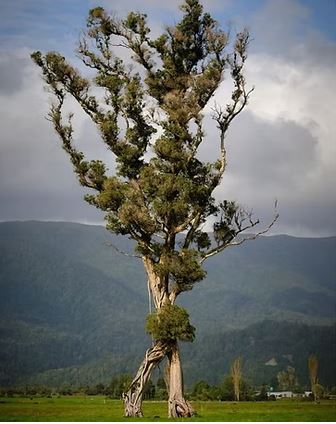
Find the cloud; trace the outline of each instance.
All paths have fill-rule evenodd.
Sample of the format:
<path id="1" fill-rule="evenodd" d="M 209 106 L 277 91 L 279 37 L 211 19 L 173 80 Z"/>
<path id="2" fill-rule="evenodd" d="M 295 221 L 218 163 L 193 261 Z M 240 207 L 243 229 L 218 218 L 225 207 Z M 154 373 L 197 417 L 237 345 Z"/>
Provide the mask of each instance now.
<path id="1" fill-rule="evenodd" d="M 0 57 L 0 73 L 1 77 L 0 82 L 0 94 L 10 95 L 22 89 L 25 76 L 21 69 L 26 69 L 27 58 L 25 53 L 21 54 L 17 54 L 14 56 L 7 52 L 4 52 Z"/>
<path id="2" fill-rule="evenodd" d="M 0 32 L 0 49 L 3 51 L 11 51 L 25 47 L 31 50 L 62 50 L 69 54 L 73 51 L 73 45 L 85 23 L 85 19 L 88 8 L 88 0 L 59 0 L 55 1 L 51 0 L 36 0 L 32 1 L 20 0 L 12 0 L 0 2 L 0 15 L 2 18 Z"/>
<path id="3" fill-rule="evenodd" d="M 278 55 L 285 56 L 292 53 L 296 48 L 298 42 L 305 38 L 310 17 L 310 9 L 300 2 L 293 0 L 283 0 L 280 2 L 276 0 L 267 0 L 263 8 L 258 11 L 251 20 L 250 25 L 253 37 L 253 42 L 256 49 L 272 52 L 273 56 Z"/>
<path id="4" fill-rule="evenodd" d="M 285 0 L 279 5 L 279 1 L 268 1 L 250 21 L 253 39 L 247 70 L 248 83 L 256 87 L 246 111 L 236 119 L 229 132 L 227 143 L 229 166 L 222 185 L 217 191 L 217 197 L 235 199 L 252 208 L 266 222 L 271 215 L 274 198 L 278 198 L 281 217 L 275 231 L 299 235 L 335 235 L 336 221 L 334 212 L 336 205 L 334 185 L 336 164 L 335 144 L 336 122 L 333 116 L 335 108 L 336 44 L 317 32 L 305 28 L 311 19 L 308 9 L 297 2 Z M 102 214 L 82 201 L 85 190 L 79 187 L 68 160 L 49 122 L 44 119 L 47 113 L 49 95 L 43 90 L 39 72 L 29 59 L 29 47 L 2 51 L 0 59 L 0 111 L 2 118 L 2 133 L 0 149 L 0 219 L 59 219 L 81 221 L 101 222 Z M 91 158 L 106 159 L 112 172 L 115 165 L 93 126 L 74 103 L 70 101 L 67 109 L 76 111 L 75 125 L 77 145 Z M 175 16 L 170 2 L 162 4 L 149 0 L 139 3 L 129 0 L 112 2 L 105 0 L 104 5 L 125 12 L 138 6 L 149 11 L 157 30 L 166 19 L 171 23 Z M 64 37 L 54 38 L 54 29 L 34 31 L 30 25 L 27 40 L 21 46 L 37 45 L 38 35 L 45 34 L 52 37 L 43 45 L 72 50 L 76 38 L 73 32 L 67 35 L 71 40 L 64 46 Z M 202 157 L 214 157 L 218 152 L 218 135 L 207 117 L 207 140 L 202 149 Z M 16 10 L 11 19 L 9 2 L 0 5 L 6 16 L 14 21 L 31 16 L 26 1 L 15 0 Z M 216 102 L 224 104 L 228 95 L 228 85 L 225 81 L 216 94 Z M 67 8 L 64 29 L 71 26 L 68 20 L 73 15 Z M 206 6 L 222 8 L 222 2 L 207 1 Z M 48 9 L 41 0 L 35 4 L 41 4 L 44 16 Z"/>
<path id="5" fill-rule="evenodd" d="M 300 24 L 310 17 L 306 9 L 296 2 L 286 0 L 286 6 L 284 11 L 279 10 L 279 2 L 269 1 L 266 6 L 254 19 L 257 34 L 263 35 L 264 43 L 261 45 L 256 36 L 257 47 L 253 48 L 247 63 L 247 80 L 250 86 L 255 86 L 246 113 L 238 117 L 231 129 L 228 140 L 229 159 L 230 163 L 228 174 L 218 195 L 237 193 L 240 200 L 256 209 L 263 215 L 266 209 L 267 198 L 278 197 L 282 212 L 277 231 L 295 234 L 320 235 L 335 234 L 336 222 L 334 211 L 336 206 L 336 198 L 334 186 L 336 163 L 336 146 L 334 140 L 336 132 L 336 122 L 333 117 L 336 106 L 335 94 L 336 90 L 336 44 L 324 38 L 320 33 L 309 31 L 304 41 Z M 225 104 L 228 84 L 224 83 L 215 95 L 217 103 Z"/>
<path id="6" fill-rule="evenodd" d="M 0 94 L 0 113 L 2 118 L 1 139 L 0 170 L 0 220 L 23 219 L 54 219 L 62 217 L 71 220 L 85 220 L 89 219 L 100 220 L 102 215 L 84 203 L 82 199 L 85 192 L 78 184 L 65 153 L 60 147 L 60 142 L 54 133 L 50 123 L 45 118 L 48 112 L 48 101 L 49 95 L 43 90 L 39 72 L 24 51 L 5 56 L 9 67 L 13 66 L 13 71 L 21 85 L 20 90 L 13 90 L 10 94 L 3 90 Z M 79 136 L 84 134 L 84 149 L 93 154 L 89 140 L 95 142 L 98 137 L 92 128 L 86 127 L 86 120 L 79 116 L 76 122 L 76 128 Z M 103 149 L 99 149 L 94 152 L 99 158 L 107 151 Z M 19 59 L 22 67 L 14 68 Z"/>
<path id="7" fill-rule="evenodd" d="M 103 0 L 99 3 L 105 7 L 112 10 L 117 10 L 122 12 L 135 11 L 144 11 L 148 12 L 148 16 L 151 13 L 160 13 L 168 11 L 174 12 L 174 14 L 179 10 L 179 6 L 184 2 L 181 0 L 172 0 L 168 2 L 159 2 L 156 0 Z M 205 10 L 215 11 L 217 10 L 221 10 L 232 0 L 203 0 L 202 4 Z M 94 0 L 90 0 L 92 5 L 96 5 L 98 3 Z"/>

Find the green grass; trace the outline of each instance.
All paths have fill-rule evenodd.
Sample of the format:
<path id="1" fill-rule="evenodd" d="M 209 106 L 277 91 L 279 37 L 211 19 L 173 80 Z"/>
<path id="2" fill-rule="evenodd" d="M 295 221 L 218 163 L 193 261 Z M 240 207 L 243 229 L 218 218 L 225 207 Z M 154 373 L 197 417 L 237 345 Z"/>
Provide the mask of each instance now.
<path id="1" fill-rule="evenodd" d="M 106 399 L 102 396 L 64 396 L 52 398 L 25 398 L 21 397 L 7 398 L 0 398 L 0 421 L 7 421 L 140 421 L 167 421 L 167 402 L 143 402 L 144 419 L 124 419 L 123 414 L 123 406 L 121 401 Z M 199 415 L 189 419 L 182 419 L 178 421 L 336 421 L 336 401 L 324 401 L 318 404 L 293 400 L 279 400 L 274 402 L 242 402 L 238 403 L 230 402 L 192 402 Z"/>

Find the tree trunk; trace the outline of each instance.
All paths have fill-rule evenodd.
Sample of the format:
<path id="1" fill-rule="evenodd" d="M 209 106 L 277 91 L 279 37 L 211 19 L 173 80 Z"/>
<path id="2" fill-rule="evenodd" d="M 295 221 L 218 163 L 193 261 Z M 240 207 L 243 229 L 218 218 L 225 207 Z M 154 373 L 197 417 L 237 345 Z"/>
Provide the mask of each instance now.
<path id="1" fill-rule="evenodd" d="M 145 357 L 139 368 L 137 373 L 127 392 L 123 394 L 124 404 L 124 413 L 125 417 L 142 417 L 142 402 L 143 392 L 153 370 L 167 355 L 168 359 L 167 376 L 167 386 L 169 393 L 168 414 L 169 418 L 189 417 L 195 414 L 189 402 L 184 399 L 183 390 L 183 381 L 181 364 L 178 345 L 177 341 L 172 341 L 166 342 L 160 341 L 156 341 L 154 346 L 146 351 Z M 163 305 L 174 303 L 175 297 L 172 301 L 169 297 L 166 284 L 155 272 L 153 262 L 148 258 L 144 256 L 143 261 L 147 273 L 150 292 L 156 310 L 160 310 Z"/>
<path id="2" fill-rule="evenodd" d="M 135 377 L 132 382 L 127 392 L 123 393 L 124 407 L 124 413 L 125 417 L 143 417 L 142 408 L 142 399 L 144 390 L 152 371 L 161 361 L 166 355 L 170 348 L 169 344 L 158 341 L 154 346 L 146 351 L 145 357 L 140 366 Z"/>
<path id="3" fill-rule="evenodd" d="M 180 358 L 179 349 L 177 341 L 171 345 L 171 349 L 168 354 L 169 366 L 169 372 L 170 376 L 169 381 L 169 393 L 168 410 L 168 414 L 169 418 L 187 417 L 191 417 L 194 413 L 191 404 L 185 400 L 183 392 L 183 377 Z"/>

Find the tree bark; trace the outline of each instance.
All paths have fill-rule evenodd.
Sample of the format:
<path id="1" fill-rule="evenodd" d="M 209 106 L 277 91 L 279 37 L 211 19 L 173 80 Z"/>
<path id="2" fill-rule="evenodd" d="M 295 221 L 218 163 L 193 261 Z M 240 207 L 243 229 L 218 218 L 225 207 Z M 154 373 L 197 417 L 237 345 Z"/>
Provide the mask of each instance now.
<path id="1" fill-rule="evenodd" d="M 171 345 L 171 348 L 167 355 L 169 362 L 169 390 L 168 413 L 168 418 L 191 417 L 194 413 L 193 409 L 190 403 L 185 400 L 183 390 L 183 377 L 180 357 L 178 344 L 177 341 Z"/>
<path id="2" fill-rule="evenodd" d="M 145 357 L 140 366 L 135 377 L 132 382 L 127 392 L 123 393 L 124 407 L 124 413 L 125 417 L 143 417 L 142 408 L 142 401 L 143 393 L 152 371 L 161 361 L 167 354 L 170 348 L 169 344 L 157 341 L 154 346 L 146 351 Z"/>
<path id="3" fill-rule="evenodd" d="M 178 344 L 176 339 L 175 341 L 156 341 L 154 346 L 146 351 L 146 355 L 139 368 L 127 392 L 123 394 L 124 406 L 124 413 L 125 417 L 142 417 L 142 403 L 143 393 L 146 385 L 154 368 L 167 356 L 168 360 L 167 369 L 167 388 L 169 393 L 168 412 L 168 418 L 189 417 L 195 414 L 189 402 L 185 400 L 183 392 L 183 378 Z M 149 258 L 144 257 L 143 261 L 147 273 L 150 292 L 155 307 L 158 311 L 163 305 L 173 303 L 175 298 L 170 300 L 165 282 L 155 273 L 153 263 Z"/>

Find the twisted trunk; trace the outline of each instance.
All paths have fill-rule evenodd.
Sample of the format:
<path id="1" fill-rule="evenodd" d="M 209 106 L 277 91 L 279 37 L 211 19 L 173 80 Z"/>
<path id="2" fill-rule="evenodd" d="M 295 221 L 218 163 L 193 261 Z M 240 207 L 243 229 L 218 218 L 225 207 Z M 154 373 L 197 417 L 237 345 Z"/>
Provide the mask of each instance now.
<path id="1" fill-rule="evenodd" d="M 146 351 L 145 357 L 140 366 L 135 377 L 132 382 L 127 392 L 123 393 L 124 407 L 124 413 L 125 417 L 143 417 L 142 408 L 142 403 L 143 393 L 152 371 L 161 361 L 167 354 L 170 348 L 169 344 L 159 341 L 154 344 L 154 346 Z"/>
<path id="2" fill-rule="evenodd" d="M 194 413 L 192 407 L 184 398 L 183 391 L 183 381 L 181 364 L 178 345 L 177 341 L 169 341 L 157 340 L 152 348 L 148 349 L 135 377 L 132 382 L 127 392 L 123 393 L 124 407 L 124 415 L 127 417 L 142 417 L 142 400 L 144 390 L 154 368 L 167 356 L 168 360 L 168 374 L 167 378 L 169 397 L 168 415 L 170 418 L 183 417 L 191 417 Z M 174 303 L 176 296 L 172 297 L 169 296 L 167 284 L 155 273 L 153 263 L 149 258 L 144 257 L 143 261 L 147 273 L 150 292 L 155 307 L 158 311 L 164 305 L 168 303 Z"/>
<path id="3" fill-rule="evenodd" d="M 146 352 L 145 357 L 140 366 L 135 377 L 132 382 L 127 392 L 123 393 L 124 407 L 124 415 L 127 417 L 142 417 L 142 400 L 144 390 L 153 370 L 164 358 L 167 354 L 170 348 L 169 343 L 162 341 L 156 341 L 153 347 L 149 348 Z M 153 300 L 155 308 L 159 309 L 167 299 L 166 290 L 165 291 L 161 280 L 154 272 L 153 262 L 148 257 L 144 257 L 143 260 L 144 266 L 147 273 L 149 290 Z"/>
<path id="4" fill-rule="evenodd" d="M 169 390 L 168 413 L 168 418 L 191 417 L 194 413 L 193 409 L 190 403 L 185 400 L 183 390 L 183 376 L 180 357 L 178 344 L 177 341 L 171 345 L 171 348 L 167 355 L 169 362 Z"/>

